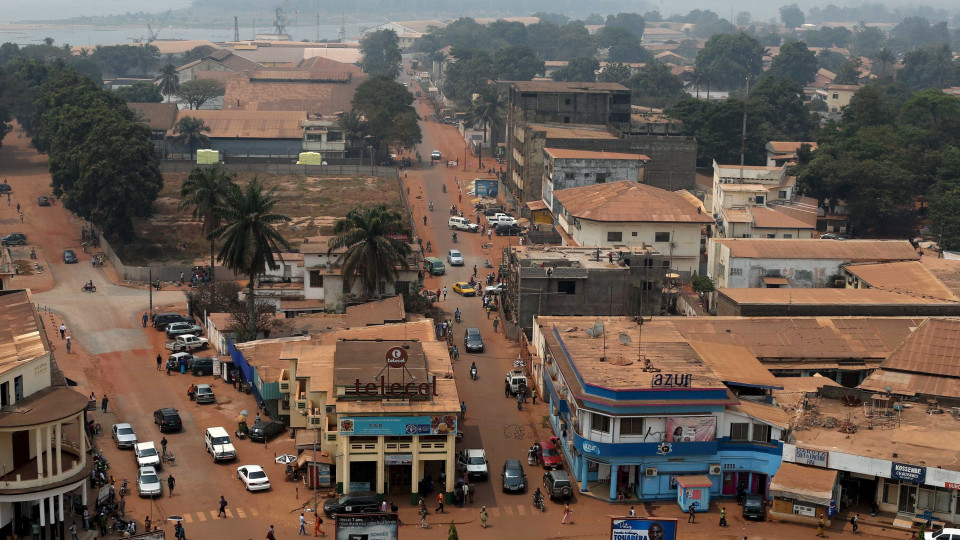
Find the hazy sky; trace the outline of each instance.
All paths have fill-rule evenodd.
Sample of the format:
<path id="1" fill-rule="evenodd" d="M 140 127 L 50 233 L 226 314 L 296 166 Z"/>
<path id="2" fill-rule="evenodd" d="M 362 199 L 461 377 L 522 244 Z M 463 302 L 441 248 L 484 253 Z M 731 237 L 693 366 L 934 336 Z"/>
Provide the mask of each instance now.
<path id="1" fill-rule="evenodd" d="M 141 11 L 156 12 L 162 12 L 166 9 L 188 7 L 191 0 L 86 0 L 82 1 L 72 0 L 3 0 L 0 15 L 0 21 L 5 22 L 23 20 L 50 20 L 85 15 L 107 15 Z"/>

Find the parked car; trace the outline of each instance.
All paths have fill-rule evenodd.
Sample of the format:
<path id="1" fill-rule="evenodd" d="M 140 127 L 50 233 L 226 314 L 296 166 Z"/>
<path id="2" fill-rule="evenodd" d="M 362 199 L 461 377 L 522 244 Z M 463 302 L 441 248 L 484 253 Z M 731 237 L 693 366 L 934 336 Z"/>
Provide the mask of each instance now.
<path id="1" fill-rule="evenodd" d="M 0 184 L 0 194 L 12 193 L 12 188 L 9 183 L 5 180 Z"/>
<path id="2" fill-rule="evenodd" d="M 168 342 L 165 345 L 165 349 L 176 352 L 185 351 L 191 351 L 195 349 L 206 349 L 209 345 L 208 339 L 191 334 L 187 334 L 177 336 L 174 341 Z"/>
<path id="3" fill-rule="evenodd" d="M 437 258 L 433 257 L 426 257 L 424 260 L 424 266 L 427 271 L 430 275 L 441 275 L 445 274 L 445 266 L 443 262 Z"/>
<path id="4" fill-rule="evenodd" d="M 500 282 L 499 284 L 487 286 L 483 289 L 484 294 L 488 294 L 499 295 L 502 290 L 506 289 L 506 284 Z"/>
<path id="5" fill-rule="evenodd" d="M 447 260 L 451 266 L 464 266 L 464 260 L 460 250 L 452 249 L 448 251 Z"/>
<path id="6" fill-rule="evenodd" d="M 453 292 L 460 294 L 463 296 L 476 296 L 476 289 L 467 282 L 458 282 L 453 285 Z"/>
<path id="7" fill-rule="evenodd" d="M 135 432 L 130 423 L 118 423 L 113 425 L 112 430 L 112 437 L 116 442 L 117 448 L 133 448 L 137 443 L 137 437 Z"/>
<path id="8" fill-rule="evenodd" d="M 569 475 L 566 471 L 560 470 L 546 472 L 543 477 L 543 484 L 546 492 L 551 499 L 569 499 L 573 494 L 573 485 Z"/>
<path id="9" fill-rule="evenodd" d="M 78 263 L 78 259 L 76 254 L 72 249 L 67 249 L 63 251 L 63 260 L 65 264 L 74 264 Z"/>
<path id="10" fill-rule="evenodd" d="M 495 227 L 494 231 L 496 235 L 501 236 L 518 236 L 522 232 L 523 228 L 515 223 L 508 224 L 500 224 Z"/>
<path id="11" fill-rule="evenodd" d="M 960 528 L 946 528 L 936 531 L 927 531 L 924 535 L 924 540 L 960 540 Z"/>
<path id="12" fill-rule="evenodd" d="M 26 244 L 26 235 L 22 233 L 11 233 L 0 239 L 0 245 L 5 246 L 23 245 Z"/>
<path id="13" fill-rule="evenodd" d="M 215 462 L 220 460 L 235 459 L 237 456 L 235 448 L 226 430 L 222 427 L 212 427 L 205 430 L 205 446 L 208 452 L 212 455 Z"/>
<path id="14" fill-rule="evenodd" d="M 154 411 L 154 418 L 155 424 L 159 426 L 161 433 L 171 431 L 180 431 L 182 428 L 182 420 L 176 408 L 162 408 Z"/>
<path id="15" fill-rule="evenodd" d="M 216 399 L 213 391 L 209 384 L 200 384 L 196 386 L 195 402 L 200 403 L 215 403 Z"/>
<path id="16" fill-rule="evenodd" d="M 503 213 L 505 212 L 504 208 L 493 206 L 484 209 L 484 216 L 493 216 L 499 213 Z"/>
<path id="17" fill-rule="evenodd" d="M 464 217 L 454 216 L 449 218 L 448 225 L 451 229 L 470 232 L 479 232 L 479 225 Z"/>
<path id="18" fill-rule="evenodd" d="M 213 359 L 209 357 L 191 357 L 188 363 L 188 370 L 195 376 L 213 375 Z"/>
<path id="19" fill-rule="evenodd" d="M 826 233 L 821 235 L 820 234 L 820 239 L 837 240 L 844 240 L 847 238 L 846 237 L 838 235 L 834 233 Z"/>
<path id="20" fill-rule="evenodd" d="M 191 334 L 196 335 L 202 334 L 203 330 L 200 326 L 187 322 L 175 322 L 167 325 L 166 330 L 166 334 L 168 338 L 173 339 L 179 335 Z"/>
<path id="21" fill-rule="evenodd" d="M 489 466 L 483 449 L 468 449 L 458 454 L 457 461 L 457 465 L 462 474 L 464 471 L 470 479 L 475 478 L 479 480 L 487 480 L 489 476 Z"/>
<path id="22" fill-rule="evenodd" d="M 552 441 L 540 441 L 540 456 L 542 464 L 545 469 L 559 469 L 563 467 L 561 456 L 559 451 Z"/>
<path id="23" fill-rule="evenodd" d="M 431 153 L 431 160 L 438 160 L 442 159 L 442 155 L 440 151 L 438 150 L 433 150 Z"/>
<path id="24" fill-rule="evenodd" d="M 193 318 L 176 313 L 168 312 L 170 313 L 161 313 L 154 316 L 153 323 L 154 328 L 158 330 L 165 331 L 167 326 L 172 323 L 181 322 L 187 322 L 193 324 L 194 322 Z"/>
<path id="25" fill-rule="evenodd" d="M 765 518 L 765 506 L 763 496 L 756 494 L 747 494 L 744 500 L 743 509 L 743 517 L 746 519 L 756 519 L 762 522 Z"/>
<path id="26" fill-rule="evenodd" d="M 368 492 L 357 492 L 326 499 L 323 504 L 323 510 L 328 518 L 334 518 L 337 514 L 366 513 L 378 512 L 380 507 L 379 501 L 376 494 Z"/>
<path id="27" fill-rule="evenodd" d="M 168 356 L 166 363 L 166 367 L 174 371 L 180 371 L 181 360 L 188 367 L 193 359 L 193 357 L 190 353 L 182 352 L 177 353 L 174 353 Z"/>
<path id="28" fill-rule="evenodd" d="M 482 353 L 484 350 L 484 344 L 481 332 L 478 327 L 469 327 L 465 329 L 464 345 L 466 352 L 478 352 Z"/>
<path id="29" fill-rule="evenodd" d="M 147 466 L 154 467 L 158 470 L 162 469 L 162 463 L 158 452 L 155 445 L 151 440 L 147 442 L 139 443 L 135 444 L 134 452 L 138 468 Z"/>
<path id="30" fill-rule="evenodd" d="M 138 495 L 142 497 L 150 497 L 159 496 L 162 492 L 162 484 L 154 467 L 147 466 L 138 469 L 137 483 Z"/>
<path id="31" fill-rule="evenodd" d="M 525 483 L 526 479 L 524 470 L 520 461 L 515 459 L 510 459 L 505 461 L 501 474 L 502 482 L 502 488 L 504 492 L 523 492 L 526 486 Z"/>
<path id="32" fill-rule="evenodd" d="M 51 200 L 47 197 L 46 196 L 42 196 L 38 198 L 38 206 L 45 207 L 52 206 Z"/>
<path id="33" fill-rule="evenodd" d="M 267 475 L 259 465 L 245 465 L 237 468 L 237 477 L 244 483 L 247 490 L 251 491 L 267 490 L 271 488 Z"/>
<path id="34" fill-rule="evenodd" d="M 251 441 L 264 442 L 282 433 L 287 429 L 283 422 L 276 421 L 256 422 L 249 430 L 248 435 Z"/>

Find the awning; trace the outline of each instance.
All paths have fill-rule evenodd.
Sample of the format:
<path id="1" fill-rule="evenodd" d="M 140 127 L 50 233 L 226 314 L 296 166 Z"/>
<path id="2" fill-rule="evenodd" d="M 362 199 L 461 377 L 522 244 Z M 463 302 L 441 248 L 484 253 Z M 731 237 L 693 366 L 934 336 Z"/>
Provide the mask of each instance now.
<path id="1" fill-rule="evenodd" d="M 765 285 L 787 285 L 789 284 L 786 278 L 780 277 L 763 277 L 763 281 Z"/>
<path id="2" fill-rule="evenodd" d="M 679 486 L 683 488 L 697 488 L 704 487 L 708 488 L 713 486 L 711 479 L 705 475 L 691 475 L 687 476 L 679 476 L 675 478 Z"/>
<path id="3" fill-rule="evenodd" d="M 526 203 L 526 207 L 532 211 L 544 211 L 549 210 L 545 203 L 541 200 L 533 200 L 535 201 L 530 201 Z"/>
<path id="4" fill-rule="evenodd" d="M 828 506 L 833 497 L 833 491 L 837 481 L 837 471 L 799 465 L 788 462 L 782 462 L 780 468 L 771 481 L 769 491 L 771 496 L 789 498 L 824 506 Z"/>
<path id="5" fill-rule="evenodd" d="M 324 464 L 333 465 L 334 463 L 333 459 L 327 452 L 316 452 L 316 460 L 313 459 L 314 455 L 312 451 L 304 451 L 297 457 L 297 468 L 303 467 L 307 463 L 314 462 Z"/>

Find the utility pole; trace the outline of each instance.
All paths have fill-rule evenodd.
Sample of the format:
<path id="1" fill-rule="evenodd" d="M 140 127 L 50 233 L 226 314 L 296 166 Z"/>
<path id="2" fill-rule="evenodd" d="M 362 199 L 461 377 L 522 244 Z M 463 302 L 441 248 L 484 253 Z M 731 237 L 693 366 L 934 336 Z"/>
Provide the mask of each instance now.
<path id="1" fill-rule="evenodd" d="M 153 305 L 152 290 L 153 292 L 152 283 L 152 267 L 149 267 L 149 280 L 148 284 L 149 304 L 149 313 L 152 318 L 153 312 Z"/>
<path id="2" fill-rule="evenodd" d="M 239 42 L 239 33 L 238 20 L 238 16 L 234 16 L 234 42 Z"/>
<path id="3" fill-rule="evenodd" d="M 750 76 L 748 73 L 746 80 L 746 88 L 744 98 L 744 106 L 742 124 L 741 149 L 740 150 L 740 177 L 743 178 L 743 170 L 745 158 L 746 131 L 747 129 L 747 117 L 749 96 L 750 84 Z"/>

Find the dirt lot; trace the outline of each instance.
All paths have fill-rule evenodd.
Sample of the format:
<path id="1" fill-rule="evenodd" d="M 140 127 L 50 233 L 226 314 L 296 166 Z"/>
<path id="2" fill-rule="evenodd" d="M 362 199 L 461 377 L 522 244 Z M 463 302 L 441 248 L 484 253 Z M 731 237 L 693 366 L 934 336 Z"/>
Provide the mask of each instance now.
<path id="1" fill-rule="evenodd" d="M 297 247 L 303 238 L 320 234 L 331 234 L 335 220 L 360 204 L 370 205 L 383 203 L 395 210 L 401 210 L 399 188 L 396 179 L 379 177 L 345 177 L 341 178 L 267 175 L 258 174 L 268 188 L 275 188 L 279 202 L 275 211 L 292 217 L 292 221 L 278 228 L 293 247 Z M 156 213 L 150 220 L 140 220 L 135 224 L 140 241 L 126 248 L 122 255 L 126 264 L 140 265 L 159 262 L 189 264 L 200 263 L 209 259 L 209 244 L 200 233 L 199 221 L 194 221 L 189 210 L 178 211 L 180 189 L 187 173 L 164 174 L 164 186 L 156 202 Z M 252 173 L 238 175 L 237 182 L 243 186 L 253 177 Z"/>

